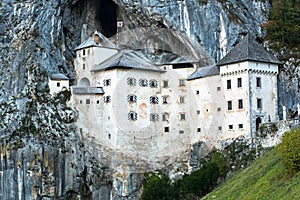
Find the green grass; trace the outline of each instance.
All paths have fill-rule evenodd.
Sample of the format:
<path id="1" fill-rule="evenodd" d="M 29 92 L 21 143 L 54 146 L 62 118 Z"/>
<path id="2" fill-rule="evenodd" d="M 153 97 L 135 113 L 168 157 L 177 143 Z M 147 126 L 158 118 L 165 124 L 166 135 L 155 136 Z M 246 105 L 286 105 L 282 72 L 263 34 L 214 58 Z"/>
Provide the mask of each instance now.
<path id="1" fill-rule="evenodd" d="M 214 199 L 220 199 L 225 200 L 226 199 L 252 200 L 256 199 L 263 200 L 291 200 L 300 199 L 300 172 L 296 173 L 293 177 L 289 177 L 280 160 L 277 153 L 277 148 L 274 148 L 268 153 L 262 157 L 257 159 L 252 165 L 245 170 L 233 173 L 229 179 L 213 191 L 203 198 L 207 200 Z"/>

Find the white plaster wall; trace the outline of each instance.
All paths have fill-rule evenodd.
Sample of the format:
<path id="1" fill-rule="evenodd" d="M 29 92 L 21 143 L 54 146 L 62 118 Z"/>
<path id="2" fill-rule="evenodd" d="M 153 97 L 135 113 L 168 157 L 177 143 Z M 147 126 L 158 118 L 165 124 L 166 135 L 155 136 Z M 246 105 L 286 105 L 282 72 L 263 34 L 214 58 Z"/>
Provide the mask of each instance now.
<path id="1" fill-rule="evenodd" d="M 49 79 L 48 85 L 49 83 L 50 94 L 53 95 L 56 93 L 60 92 L 64 87 L 67 89 L 69 89 L 69 80 L 53 80 Z M 60 83 L 60 85 L 58 88 L 57 83 Z"/>

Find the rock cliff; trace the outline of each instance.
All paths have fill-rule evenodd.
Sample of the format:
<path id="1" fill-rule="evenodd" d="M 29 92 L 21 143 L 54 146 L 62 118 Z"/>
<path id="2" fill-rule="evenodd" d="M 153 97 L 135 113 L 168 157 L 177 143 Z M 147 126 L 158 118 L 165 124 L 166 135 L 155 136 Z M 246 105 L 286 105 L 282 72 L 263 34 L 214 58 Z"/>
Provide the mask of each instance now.
<path id="1" fill-rule="evenodd" d="M 48 78 L 51 74 L 59 72 L 65 74 L 72 80 L 74 76 L 73 67 L 74 47 L 97 29 L 109 37 L 117 32 L 116 21 L 121 19 L 125 25 L 119 31 L 127 30 L 132 28 L 149 27 L 174 29 L 187 35 L 195 43 L 202 45 L 212 61 L 218 61 L 236 42 L 242 34 L 249 32 L 261 37 L 263 33 L 259 25 L 267 20 L 270 4 L 265 0 L 184 0 L 114 0 L 114 2 L 105 0 L 29 0 L 25 1 L 11 0 L 2 0 L 0 10 L 0 146 L 0 199 L 138 199 L 141 191 L 143 177 L 140 170 L 136 170 L 139 164 L 133 158 L 129 158 L 124 155 L 116 155 L 88 140 L 84 140 L 77 132 L 72 122 L 76 119 L 76 112 L 67 107 L 68 94 L 64 93 L 56 97 L 50 97 L 48 87 Z"/>

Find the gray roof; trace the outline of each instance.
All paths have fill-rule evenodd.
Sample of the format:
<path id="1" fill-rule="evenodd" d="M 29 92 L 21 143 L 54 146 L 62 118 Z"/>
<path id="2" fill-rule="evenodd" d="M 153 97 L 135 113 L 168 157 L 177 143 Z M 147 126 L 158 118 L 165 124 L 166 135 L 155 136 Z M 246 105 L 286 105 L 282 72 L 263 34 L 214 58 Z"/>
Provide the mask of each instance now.
<path id="1" fill-rule="evenodd" d="M 212 66 L 201 67 L 199 68 L 188 77 L 187 80 L 191 80 L 195 79 L 202 78 L 215 75 L 219 75 L 220 71 L 219 72 L 219 67 L 215 65 L 210 65 Z"/>
<path id="2" fill-rule="evenodd" d="M 153 71 L 163 72 L 165 71 L 161 69 L 150 62 L 147 58 L 141 51 L 126 50 L 122 50 L 98 65 L 94 65 L 92 69 L 92 71 L 102 71 L 104 70 L 118 67 L 119 68 L 126 68 L 137 69 Z"/>
<path id="3" fill-rule="evenodd" d="M 49 78 L 52 80 L 69 80 L 69 78 L 63 74 L 61 73 L 57 73 L 55 74 L 51 74 Z"/>
<path id="4" fill-rule="evenodd" d="M 95 32 L 92 36 L 83 42 L 78 46 L 74 49 L 76 51 L 84 48 L 91 47 L 101 47 L 112 48 L 117 49 L 118 47 L 107 38 L 100 33 L 99 32 Z M 100 42 L 98 43 L 99 44 L 95 43 L 94 38 L 94 34 L 98 34 Z"/>
<path id="5" fill-rule="evenodd" d="M 269 52 L 260 44 L 256 41 L 254 37 L 248 35 L 239 43 L 230 51 L 229 51 L 227 55 L 216 64 L 219 65 L 224 65 L 248 60 L 249 61 L 256 61 L 268 63 L 281 64 L 281 62 L 273 55 Z"/>
<path id="6" fill-rule="evenodd" d="M 104 91 L 102 87 L 79 87 L 73 86 L 72 88 L 71 86 L 72 92 L 72 93 L 77 94 L 104 94 Z"/>

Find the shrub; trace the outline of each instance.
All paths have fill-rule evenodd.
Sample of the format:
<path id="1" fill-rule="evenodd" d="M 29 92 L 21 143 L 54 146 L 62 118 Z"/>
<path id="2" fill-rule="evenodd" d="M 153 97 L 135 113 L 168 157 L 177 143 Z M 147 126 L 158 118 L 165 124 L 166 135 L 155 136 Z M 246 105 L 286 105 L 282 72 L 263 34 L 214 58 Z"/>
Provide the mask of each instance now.
<path id="1" fill-rule="evenodd" d="M 299 128 L 287 132 L 283 135 L 281 144 L 278 147 L 278 153 L 281 161 L 288 172 L 288 173 L 292 175 L 299 171 L 300 171 L 300 128 Z"/>

